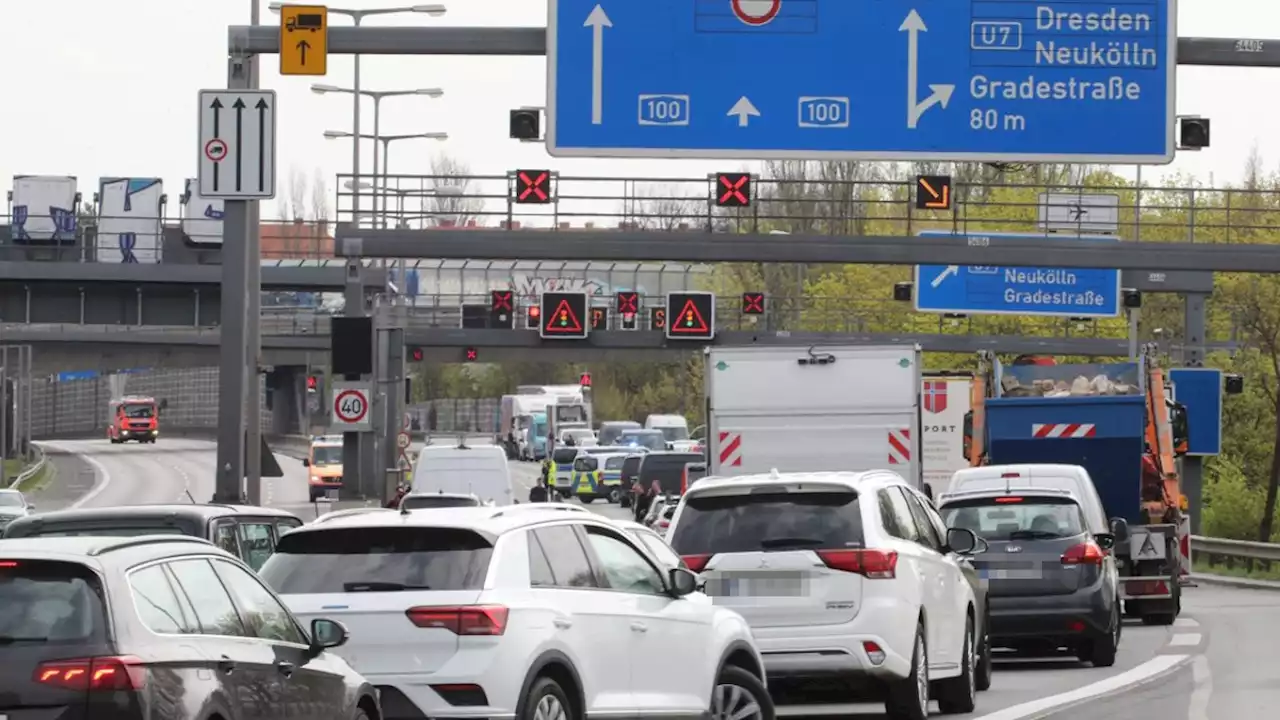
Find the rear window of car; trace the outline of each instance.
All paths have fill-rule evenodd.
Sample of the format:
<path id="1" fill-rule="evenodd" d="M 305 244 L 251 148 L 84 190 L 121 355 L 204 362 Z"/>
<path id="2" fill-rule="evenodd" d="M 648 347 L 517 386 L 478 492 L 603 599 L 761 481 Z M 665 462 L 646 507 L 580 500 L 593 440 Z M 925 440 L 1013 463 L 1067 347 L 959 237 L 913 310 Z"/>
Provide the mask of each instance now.
<path id="1" fill-rule="evenodd" d="M 276 552 L 258 572 L 263 580 L 281 594 L 303 594 L 411 590 L 468 590 L 482 587 L 492 553 L 492 543 L 480 534 L 465 529 L 418 527 L 362 527 L 358 528 L 324 528 L 313 531 L 297 531 L 281 537 Z"/>
<path id="2" fill-rule="evenodd" d="M 1084 533 L 1084 523 L 1081 509 L 1075 501 L 1068 498 L 1045 498 L 1009 496 L 967 500 L 946 504 L 940 513 L 947 527 L 960 527 L 970 529 L 985 540 L 993 541 L 1053 539 L 1073 537 Z"/>
<path id="3" fill-rule="evenodd" d="M 639 479 L 642 485 L 648 486 L 656 479 L 664 492 L 673 493 L 678 493 L 682 491 L 681 484 L 686 463 L 702 461 L 701 455 L 694 453 L 666 453 L 648 455 L 644 457 L 639 470 Z"/>
<path id="4" fill-rule="evenodd" d="M 559 465 L 568 464 L 572 463 L 578 453 L 578 448 L 574 447 L 562 448 L 554 449 L 552 456 L 553 461 Z"/>
<path id="5" fill-rule="evenodd" d="M 666 440 L 664 436 L 660 431 L 653 430 L 651 431 L 630 431 L 622 433 L 617 441 L 620 446 L 635 445 L 647 448 L 651 450 L 663 450 L 666 446 Z"/>
<path id="6" fill-rule="evenodd" d="M 416 509 L 443 508 L 458 507 L 475 507 L 480 505 L 480 501 L 475 498 L 423 495 L 418 496 L 410 495 L 403 498 L 400 504 L 401 509 Z"/>
<path id="7" fill-rule="evenodd" d="M 858 496 L 853 491 L 762 491 L 725 495 L 693 495 L 686 498 L 685 506 L 669 542 L 679 555 L 696 555 L 777 550 L 862 548 L 864 540 Z"/>
<path id="8" fill-rule="evenodd" d="M 0 558 L 0 630 L 0 652 L 6 647 L 54 644 L 104 644 L 107 639 L 107 627 L 100 580 L 92 570 L 77 563 L 23 560 L 7 560 Z"/>

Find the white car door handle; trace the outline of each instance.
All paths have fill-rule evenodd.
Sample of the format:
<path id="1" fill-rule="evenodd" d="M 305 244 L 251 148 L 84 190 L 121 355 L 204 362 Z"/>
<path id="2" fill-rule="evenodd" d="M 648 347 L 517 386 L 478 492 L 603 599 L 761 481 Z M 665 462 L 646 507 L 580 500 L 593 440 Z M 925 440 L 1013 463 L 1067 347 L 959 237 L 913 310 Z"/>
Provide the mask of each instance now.
<path id="1" fill-rule="evenodd" d="M 633 631 L 642 633 L 647 631 L 648 627 L 645 623 L 638 621 L 633 621 L 630 626 Z"/>
<path id="2" fill-rule="evenodd" d="M 565 618 L 557 618 L 552 621 L 556 627 L 563 629 L 567 629 L 573 626 L 572 620 Z"/>

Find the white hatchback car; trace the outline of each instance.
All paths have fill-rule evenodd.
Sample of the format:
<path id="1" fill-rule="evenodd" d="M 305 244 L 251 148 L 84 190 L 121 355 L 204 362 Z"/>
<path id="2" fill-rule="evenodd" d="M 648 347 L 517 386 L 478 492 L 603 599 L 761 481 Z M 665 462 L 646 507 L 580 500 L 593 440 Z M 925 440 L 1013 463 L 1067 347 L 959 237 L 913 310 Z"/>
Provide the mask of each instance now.
<path id="1" fill-rule="evenodd" d="M 924 720 L 933 698 L 944 713 L 971 713 L 975 706 L 975 638 L 980 620 L 973 591 L 961 568 L 964 557 L 979 546 L 972 530 L 946 529 L 927 499 L 897 475 L 884 470 L 855 473 L 775 473 L 764 475 L 704 479 L 689 488 L 678 507 L 666 538 L 692 570 L 701 572 L 715 604 L 736 610 L 748 620 L 762 653 L 776 706 L 826 705 L 819 714 L 845 714 L 837 706 L 884 699 L 888 716 L 897 720 Z"/>
<path id="2" fill-rule="evenodd" d="M 385 718 L 493 718 L 582 720 L 586 717 L 705 716 L 773 720 L 773 706 L 764 682 L 763 663 L 746 622 L 737 612 L 716 606 L 696 589 L 697 577 L 685 568 L 661 568 L 635 538 L 603 518 L 570 506 L 537 503 L 506 507 L 453 508 L 353 515 L 307 526 L 285 535 L 260 573 L 299 618 L 326 617 L 343 622 L 350 633 L 339 654 L 378 688 Z"/>

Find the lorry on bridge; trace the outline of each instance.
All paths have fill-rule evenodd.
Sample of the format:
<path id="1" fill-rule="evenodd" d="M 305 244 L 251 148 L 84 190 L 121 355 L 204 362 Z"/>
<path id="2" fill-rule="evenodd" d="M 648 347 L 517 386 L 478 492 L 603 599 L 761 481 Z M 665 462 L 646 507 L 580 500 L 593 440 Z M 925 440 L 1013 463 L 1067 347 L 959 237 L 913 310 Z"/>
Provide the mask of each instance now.
<path id="1" fill-rule="evenodd" d="M 971 415 L 966 421 L 973 465 L 1067 464 L 1085 468 L 1111 521 L 1126 616 L 1140 617 L 1145 624 L 1169 625 L 1181 611 L 1181 586 L 1189 577 L 1189 526 L 1185 496 L 1181 492 L 1176 458 L 1185 453 L 1188 429 L 1185 408 L 1171 399 L 1171 385 L 1156 360 L 1153 348 L 1147 348 L 1138 362 L 1062 365 L 1040 361 L 1005 366 L 990 352 L 979 353 L 979 372 L 974 378 Z"/>

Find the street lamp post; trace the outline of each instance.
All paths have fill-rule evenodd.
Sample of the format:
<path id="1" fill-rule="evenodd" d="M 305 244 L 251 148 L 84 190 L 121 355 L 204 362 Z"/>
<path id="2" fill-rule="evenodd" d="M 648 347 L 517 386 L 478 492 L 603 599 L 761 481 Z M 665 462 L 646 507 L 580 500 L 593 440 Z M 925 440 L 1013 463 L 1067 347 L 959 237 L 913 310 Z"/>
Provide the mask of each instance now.
<path id="1" fill-rule="evenodd" d="M 379 142 L 381 138 L 380 127 L 380 102 L 387 97 L 421 96 L 439 99 L 444 93 L 441 88 L 427 88 L 404 90 L 379 91 L 354 89 L 322 84 L 312 85 L 312 91 L 318 94 L 337 93 L 353 94 L 357 99 L 362 95 L 373 99 L 373 136 L 374 143 L 373 166 L 373 175 L 376 181 L 379 173 Z M 386 212 L 386 201 L 385 194 L 382 195 L 381 208 L 379 208 L 379 194 L 376 188 L 372 188 L 373 210 L 375 215 Z M 357 125 L 353 132 L 360 132 Z"/>

